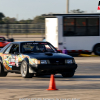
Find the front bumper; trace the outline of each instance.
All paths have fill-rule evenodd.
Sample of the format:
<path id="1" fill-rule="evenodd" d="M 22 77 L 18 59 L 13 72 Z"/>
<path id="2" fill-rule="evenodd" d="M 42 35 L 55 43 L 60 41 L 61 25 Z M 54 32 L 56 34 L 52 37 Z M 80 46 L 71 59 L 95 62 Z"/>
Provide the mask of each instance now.
<path id="1" fill-rule="evenodd" d="M 47 64 L 49 65 L 45 64 L 40 64 L 42 65 L 31 66 L 32 70 L 33 70 L 37 73 L 43 73 L 44 74 L 49 73 L 47 74 L 57 73 L 70 72 L 75 72 L 76 68 L 77 68 L 77 64 L 71 64 L 61 65 L 57 65 Z"/>

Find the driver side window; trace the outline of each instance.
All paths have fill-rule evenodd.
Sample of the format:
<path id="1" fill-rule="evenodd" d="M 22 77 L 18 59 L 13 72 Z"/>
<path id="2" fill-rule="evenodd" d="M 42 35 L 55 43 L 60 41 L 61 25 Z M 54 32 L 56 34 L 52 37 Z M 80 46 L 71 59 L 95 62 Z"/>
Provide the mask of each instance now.
<path id="1" fill-rule="evenodd" d="M 13 44 L 13 46 L 11 48 L 9 53 L 14 54 L 15 52 L 19 53 L 19 45 L 17 44 Z"/>

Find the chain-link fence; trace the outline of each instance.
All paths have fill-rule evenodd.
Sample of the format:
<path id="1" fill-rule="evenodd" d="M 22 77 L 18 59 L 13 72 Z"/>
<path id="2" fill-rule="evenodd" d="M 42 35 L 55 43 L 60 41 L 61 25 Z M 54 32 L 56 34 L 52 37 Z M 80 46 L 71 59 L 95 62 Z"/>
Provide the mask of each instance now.
<path id="1" fill-rule="evenodd" d="M 45 29 L 45 24 L 44 23 L 34 24 L 12 24 L 6 23 L 8 24 L 0 24 L 0 35 L 4 35 L 8 37 L 10 36 L 17 35 L 41 35 L 42 36 L 43 35 L 44 37 Z"/>

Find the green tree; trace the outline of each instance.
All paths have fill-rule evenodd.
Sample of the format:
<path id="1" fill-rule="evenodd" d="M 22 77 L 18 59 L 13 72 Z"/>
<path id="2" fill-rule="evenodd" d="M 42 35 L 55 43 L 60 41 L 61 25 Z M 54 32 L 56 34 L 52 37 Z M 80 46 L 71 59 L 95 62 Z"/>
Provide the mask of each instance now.
<path id="1" fill-rule="evenodd" d="M 25 24 L 26 23 L 25 20 L 23 20 L 23 19 L 18 22 L 21 24 Z"/>
<path id="2" fill-rule="evenodd" d="M 32 23 L 45 23 L 45 17 L 43 16 L 36 16 L 33 21 Z"/>
<path id="3" fill-rule="evenodd" d="M 4 23 L 10 22 L 8 23 L 16 23 L 16 18 L 5 17 L 5 18 L 3 19 Z"/>
<path id="4" fill-rule="evenodd" d="M 4 23 L 2 20 L 3 17 L 5 17 L 3 13 L 0 13 L 0 23 Z"/>
<path id="5" fill-rule="evenodd" d="M 10 18 L 8 17 L 6 17 L 2 20 L 6 23 L 8 22 Z"/>
<path id="6" fill-rule="evenodd" d="M 27 23 L 32 23 L 33 20 L 32 19 L 28 19 L 24 21 Z"/>
<path id="7" fill-rule="evenodd" d="M 3 13 L 0 13 L 0 22 L 4 16 L 5 17 Z"/>

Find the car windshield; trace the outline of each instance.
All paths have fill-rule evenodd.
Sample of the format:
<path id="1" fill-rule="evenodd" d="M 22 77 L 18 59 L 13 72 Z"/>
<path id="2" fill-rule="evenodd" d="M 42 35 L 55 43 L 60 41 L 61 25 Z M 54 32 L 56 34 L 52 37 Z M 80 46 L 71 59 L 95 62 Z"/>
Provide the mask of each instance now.
<path id="1" fill-rule="evenodd" d="M 24 53 L 29 53 L 33 52 L 34 53 L 38 53 L 51 52 L 57 52 L 57 51 L 51 44 L 47 43 L 43 42 L 45 43 L 41 42 L 43 43 L 38 42 L 40 43 L 34 42 L 28 42 L 26 43 L 22 43 L 21 46 L 21 52 Z"/>

